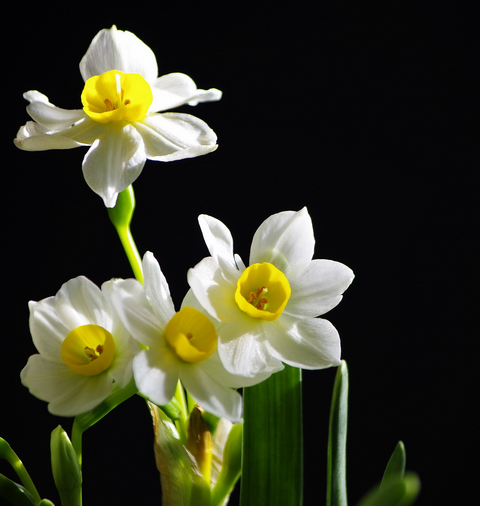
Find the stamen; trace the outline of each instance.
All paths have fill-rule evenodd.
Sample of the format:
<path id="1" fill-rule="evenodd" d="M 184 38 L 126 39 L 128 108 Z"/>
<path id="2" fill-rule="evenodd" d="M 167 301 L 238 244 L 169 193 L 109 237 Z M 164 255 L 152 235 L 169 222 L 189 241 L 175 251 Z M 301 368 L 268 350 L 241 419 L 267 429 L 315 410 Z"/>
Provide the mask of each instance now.
<path id="1" fill-rule="evenodd" d="M 107 111 L 112 111 L 116 109 L 116 108 L 113 104 L 110 99 L 106 98 L 104 101 L 105 105 L 107 109 Z"/>
<path id="2" fill-rule="evenodd" d="M 250 292 L 247 298 L 246 297 L 247 302 L 255 307 L 260 310 L 263 310 L 265 306 L 270 301 L 266 298 L 259 298 L 263 295 L 268 292 L 268 288 L 266 286 L 262 286 L 257 289 L 256 293 L 254 292 Z"/>
<path id="3" fill-rule="evenodd" d="M 256 308 L 259 310 L 264 310 L 266 304 L 268 304 L 269 300 L 266 298 L 261 298 L 256 305 Z"/>
<path id="4" fill-rule="evenodd" d="M 192 333 L 188 332 L 186 335 L 187 339 L 189 339 L 189 340 L 193 338 L 193 337 Z"/>

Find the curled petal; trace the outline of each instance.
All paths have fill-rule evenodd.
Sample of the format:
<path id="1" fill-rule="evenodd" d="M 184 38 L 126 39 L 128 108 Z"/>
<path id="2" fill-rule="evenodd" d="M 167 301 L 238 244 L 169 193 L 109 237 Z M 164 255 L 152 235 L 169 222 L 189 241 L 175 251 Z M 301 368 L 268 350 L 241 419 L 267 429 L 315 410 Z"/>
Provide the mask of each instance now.
<path id="1" fill-rule="evenodd" d="M 351 283 L 354 277 L 352 270 L 342 263 L 329 260 L 318 260 L 310 261 L 306 266 L 301 266 L 289 273 L 288 279 L 292 289 L 292 293 L 285 310 L 286 313 L 302 317 L 315 317 L 324 314 L 333 308 L 341 301 L 343 293 Z"/>
<path id="2" fill-rule="evenodd" d="M 261 262 L 269 262 L 286 274 L 291 270 L 311 260 L 313 256 L 315 243 L 311 219 L 306 207 L 297 212 L 287 211 L 275 214 L 266 219 L 257 230 L 252 241 L 250 256 L 250 264 Z"/>
<path id="3" fill-rule="evenodd" d="M 195 105 L 200 102 L 213 101 L 220 100 L 222 93 L 219 89 L 211 89 L 207 90 L 197 89 L 195 82 L 188 76 L 182 73 L 171 73 L 158 78 L 152 83 L 153 101 L 149 111 L 156 112 L 171 109 L 187 103 L 190 105 Z"/>
<path id="4" fill-rule="evenodd" d="M 83 109 L 70 110 L 59 108 L 49 102 L 48 97 L 37 91 L 34 90 L 24 93 L 23 97 L 31 103 L 27 107 L 28 114 L 38 123 L 46 128 L 54 131 L 63 130 L 67 128 L 86 116 Z"/>
<path id="5" fill-rule="evenodd" d="M 106 207 L 114 207 L 119 193 L 124 190 L 137 179 L 141 172 L 146 160 L 144 144 L 142 138 L 132 124 L 109 123 L 99 138 L 95 140 L 85 157 L 82 168 L 85 179 L 92 190 L 103 198 Z"/>
<path id="6" fill-rule="evenodd" d="M 152 50 L 143 42 L 131 32 L 117 30 L 116 26 L 113 26 L 109 29 L 103 29 L 95 36 L 80 63 L 80 72 L 85 82 L 91 77 L 112 70 L 119 70 L 126 73 L 136 73 L 140 74 L 145 78 L 147 82 L 152 82 L 158 77 L 158 69 L 156 59 Z"/>
<path id="7" fill-rule="evenodd" d="M 39 124 L 32 121 L 29 121 L 18 130 L 14 143 L 20 149 L 28 151 L 40 151 L 54 149 L 71 149 L 83 145 L 83 144 L 72 139 L 54 133 Z"/>
<path id="8" fill-rule="evenodd" d="M 146 155 L 148 159 L 162 161 L 170 161 L 199 156 L 214 151 L 217 147 L 216 141 L 217 137 L 213 131 L 205 122 L 191 115 L 176 113 L 165 113 L 161 114 L 150 114 L 141 122 L 134 124 L 142 137 L 145 144 Z"/>

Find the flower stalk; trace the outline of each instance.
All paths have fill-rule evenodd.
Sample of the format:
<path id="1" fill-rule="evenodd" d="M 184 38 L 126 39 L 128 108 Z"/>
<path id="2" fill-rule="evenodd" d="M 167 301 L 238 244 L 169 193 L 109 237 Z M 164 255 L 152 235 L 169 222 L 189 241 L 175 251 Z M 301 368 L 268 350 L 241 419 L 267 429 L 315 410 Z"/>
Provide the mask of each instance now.
<path id="1" fill-rule="evenodd" d="M 121 242 L 136 279 L 143 284 L 143 275 L 141 258 L 131 232 L 130 225 L 135 207 L 135 198 L 132 184 L 119 194 L 115 207 L 108 209 L 109 218 L 116 229 Z"/>

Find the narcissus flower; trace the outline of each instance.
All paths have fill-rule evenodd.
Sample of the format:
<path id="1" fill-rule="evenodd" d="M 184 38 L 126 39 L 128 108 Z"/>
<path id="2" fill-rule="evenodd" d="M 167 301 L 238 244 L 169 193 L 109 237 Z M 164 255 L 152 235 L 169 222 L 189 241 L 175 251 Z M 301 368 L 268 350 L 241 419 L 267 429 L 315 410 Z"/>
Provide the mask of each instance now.
<path id="1" fill-rule="evenodd" d="M 217 146 L 215 134 L 205 122 L 189 114 L 177 113 L 158 113 L 184 104 L 195 105 L 200 102 L 218 100 L 222 97 L 218 89 L 199 90 L 191 78 L 181 73 L 173 73 L 159 77 L 156 59 L 153 51 L 132 33 L 118 30 L 114 27 L 98 32 L 80 63 L 80 69 L 85 85 L 81 98 L 83 109 L 67 110 L 59 108 L 50 103 L 47 97 L 37 91 L 26 92 L 23 97 L 31 103 L 27 107 L 27 111 L 34 121 L 30 121 L 18 131 L 15 143 L 19 148 L 30 151 L 57 149 L 68 149 L 80 146 L 91 146 L 83 161 L 84 178 L 91 189 L 102 197 L 107 207 L 114 207 L 118 194 L 134 182 L 141 172 L 146 160 L 169 161 L 199 156 L 215 150 Z"/>
<path id="2" fill-rule="evenodd" d="M 250 253 L 250 264 L 247 268 L 238 256 L 233 254 L 233 239 L 227 227 L 217 219 L 204 215 L 199 216 L 200 227 L 211 256 L 204 259 L 188 272 L 188 280 L 192 290 L 199 302 L 211 316 L 223 323 L 219 330 L 219 355 L 226 369 L 233 374 L 251 377 L 284 363 L 306 369 L 320 369 L 340 364 L 340 341 L 338 333 L 330 322 L 316 317 L 325 313 L 337 305 L 354 277 L 352 271 L 343 264 L 328 260 L 312 260 L 315 243 L 311 218 L 305 208 L 298 212 L 287 211 L 273 215 L 263 222 L 254 235 Z"/>
<path id="3" fill-rule="evenodd" d="M 136 386 L 141 394 L 157 405 L 165 405 L 172 399 L 179 380 L 198 404 L 208 412 L 233 421 L 240 421 L 242 414 L 242 405 L 241 396 L 233 388 L 252 385 L 267 378 L 271 374 L 271 370 L 254 380 L 232 376 L 224 369 L 218 356 L 217 347 L 217 327 L 201 308 L 191 292 L 185 297 L 180 311 L 175 312 L 168 285 L 158 263 L 151 252 L 146 252 L 143 261 L 144 287 L 135 279 L 117 280 L 112 285 L 112 299 L 116 310 L 131 335 L 145 348 L 133 360 L 133 370 Z"/>
<path id="4" fill-rule="evenodd" d="M 89 411 L 105 399 L 111 393 L 114 380 L 122 388 L 128 384 L 132 377 L 132 361 L 139 348 L 114 312 L 107 287 L 112 281 L 103 284 L 101 289 L 86 278 L 82 276 L 73 279 L 64 284 L 56 295 L 37 302 L 33 301 L 29 302 L 30 316 L 30 329 L 33 341 L 39 353 L 31 356 L 21 374 L 21 380 L 33 395 L 49 403 L 48 408 L 51 413 L 60 416 L 74 416 Z"/>

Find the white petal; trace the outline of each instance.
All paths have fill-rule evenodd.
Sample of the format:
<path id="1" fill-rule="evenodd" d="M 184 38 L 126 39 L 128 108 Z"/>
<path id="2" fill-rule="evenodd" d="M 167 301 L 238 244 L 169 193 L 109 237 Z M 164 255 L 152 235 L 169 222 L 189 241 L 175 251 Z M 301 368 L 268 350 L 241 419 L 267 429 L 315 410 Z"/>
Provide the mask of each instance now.
<path id="1" fill-rule="evenodd" d="M 99 75 L 110 70 L 119 70 L 126 73 L 139 73 L 145 78 L 147 82 L 153 82 L 158 75 L 158 71 L 156 59 L 153 52 L 150 48 L 131 32 L 117 30 L 115 25 L 111 28 L 102 30 L 95 36 L 80 63 L 80 71 L 85 81 L 95 75 Z"/>
<path id="2" fill-rule="evenodd" d="M 32 121 L 29 121 L 18 130 L 14 143 L 17 148 L 27 151 L 40 151 L 54 149 L 71 149 L 83 145 L 83 144 L 72 139 L 56 134 L 52 134 L 52 132 L 39 124 Z"/>
<path id="3" fill-rule="evenodd" d="M 311 219 L 305 207 L 298 212 L 286 211 L 271 216 L 262 223 L 255 233 L 252 243 L 250 257 L 250 264 L 261 262 L 269 262 L 286 274 L 294 268 L 311 260 L 313 256 L 315 243 Z"/>
<path id="4" fill-rule="evenodd" d="M 214 151 L 217 147 L 216 141 L 217 137 L 213 131 L 205 122 L 191 115 L 178 113 L 165 113 L 161 114 L 150 114 L 143 120 L 135 125 L 145 144 L 146 155 L 148 159 L 160 161 L 172 161 L 199 156 Z"/>
<path id="5" fill-rule="evenodd" d="M 59 108 L 49 102 L 48 97 L 37 91 L 34 90 L 24 93 L 23 97 L 31 103 L 27 107 L 27 112 L 34 120 L 50 130 L 62 130 L 67 128 L 86 116 L 85 112 L 81 109 L 69 110 Z"/>
<path id="6" fill-rule="evenodd" d="M 249 378 L 254 378 L 260 374 L 269 374 L 283 369 L 283 366 L 277 358 L 271 356 L 269 345 L 266 339 L 269 322 L 264 321 L 251 318 L 245 315 L 233 322 L 221 327 L 219 334 L 219 343 L 218 350 L 220 358 L 227 371 L 232 374 Z"/>
<path id="7" fill-rule="evenodd" d="M 92 190 L 103 198 L 106 207 L 114 207 L 119 193 L 125 189 L 137 179 L 141 172 L 146 161 L 145 148 L 142 138 L 132 124 L 109 123 L 99 138 L 97 138 L 85 156 L 82 168 L 85 179 Z"/>
<path id="8" fill-rule="evenodd" d="M 302 266 L 289 273 L 288 278 L 292 291 L 291 296 L 285 309 L 285 313 L 300 316 L 313 317 L 321 315 L 327 312 L 337 305 L 342 300 L 342 293 L 348 288 L 354 277 L 352 270 L 342 263 L 329 260 L 313 260 L 304 267 Z"/>
<path id="9" fill-rule="evenodd" d="M 29 151 L 38 151 L 54 149 L 69 149 L 81 146 L 93 144 L 97 138 L 101 136 L 107 127 L 107 126 L 94 121 L 87 117 L 83 117 L 74 125 L 64 130 L 54 131 L 48 129 L 37 123 L 29 121 L 25 126 L 20 128 L 14 141 L 15 144 L 18 148 Z"/>
<path id="10" fill-rule="evenodd" d="M 238 388 L 252 386 L 261 382 L 270 377 L 274 370 L 267 370 L 259 374 L 252 378 L 248 378 L 243 376 L 233 375 L 226 370 L 219 357 L 218 350 L 214 350 L 216 351 L 206 360 L 202 364 L 202 368 L 217 382 L 223 385 L 233 388 Z M 278 364 L 278 370 L 283 368 Z"/>
<path id="11" fill-rule="evenodd" d="M 140 393 L 145 397 L 158 405 L 164 405 L 168 403 L 174 395 L 179 377 L 178 366 L 178 361 L 169 348 L 165 346 L 165 348 L 153 347 L 149 350 L 143 350 L 134 358 L 133 365 L 133 371 L 136 385 Z"/>
<path id="12" fill-rule="evenodd" d="M 98 325 L 110 331 L 112 327 L 112 318 L 107 304 L 99 287 L 82 275 L 64 283 L 56 295 L 55 300 L 55 308 L 57 316 L 70 331 L 80 326 L 90 324 Z"/>
<path id="13" fill-rule="evenodd" d="M 203 370 L 202 363 L 196 364 L 181 363 L 180 378 L 184 386 L 199 405 L 209 412 L 221 418 L 226 418 L 234 422 L 240 422 L 242 415 L 242 398 L 237 392 L 219 383 Z"/>
<path id="14" fill-rule="evenodd" d="M 307 369 L 321 369 L 339 365 L 341 353 L 340 339 L 337 331 L 329 321 L 317 318 L 294 319 L 283 315 L 269 325 L 269 344 L 272 349 L 272 353 L 280 360 L 292 366 Z"/>
<path id="15" fill-rule="evenodd" d="M 104 297 L 110 308 L 112 316 L 112 323 L 111 332 L 115 342 L 115 354 L 114 359 L 109 369 L 110 376 L 123 388 L 128 384 L 132 377 L 132 361 L 134 357 L 140 350 L 139 344 L 134 340 L 129 332 L 123 324 L 114 309 L 114 305 L 111 298 L 113 291 L 113 286 L 116 280 L 113 279 L 102 284 L 101 290 Z"/>
<path id="16" fill-rule="evenodd" d="M 198 219 L 203 236 L 208 249 L 212 257 L 217 261 L 221 268 L 224 276 L 236 283 L 241 273 L 238 269 L 235 260 L 233 252 L 233 238 L 228 228 L 220 221 L 207 215 L 200 215 Z"/>
<path id="17" fill-rule="evenodd" d="M 61 356 L 61 347 L 64 339 L 69 333 L 71 329 L 66 327 L 60 320 L 56 313 L 56 307 L 55 297 L 49 297 L 39 302 L 29 301 L 30 316 L 29 323 L 33 342 L 38 351 L 48 360 L 63 363 Z"/>
<path id="18" fill-rule="evenodd" d="M 132 279 L 126 280 L 115 280 L 111 286 L 111 299 L 117 313 L 122 322 L 135 340 L 140 343 L 147 346 L 154 346 L 157 342 L 164 328 L 160 326 L 157 318 L 153 311 L 151 306 L 147 300 L 143 286 L 136 280 Z"/>
<path id="19" fill-rule="evenodd" d="M 175 313 L 175 308 L 170 293 L 169 286 L 157 260 L 151 252 L 146 252 L 143 258 L 143 265 L 144 283 L 146 296 L 152 307 L 161 327 L 164 328 L 168 323 Z"/>
<path id="20" fill-rule="evenodd" d="M 60 416 L 74 416 L 89 411 L 105 399 L 112 391 L 112 378 L 106 373 L 95 376 L 85 376 L 74 373 L 64 364 L 50 362 L 39 355 L 34 355 L 29 358 L 26 366 L 21 372 L 22 383 L 29 388 L 30 393 L 43 400 L 49 402 L 48 410 L 53 414 Z"/>
<path id="21" fill-rule="evenodd" d="M 224 322 L 231 321 L 238 317 L 240 311 L 234 299 L 236 284 L 233 280 L 225 278 L 219 265 L 212 257 L 207 257 L 200 262 L 193 268 L 189 269 L 187 276 L 188 282 L 195 296 L 204 309 L 212 316 L 218 320 Z"/>
<path id="22" fill-rule="evenodd" d="M 180 73 L 171 73 L 158 78 L 151 84 L 153 95 L 153 102 L 150 108 L 151 112 L 163 111 L 171 109 L 187 103 L 190 105 L 195 105 L 200 102 L 213 101 L 219 100 L 222 95 L 222 91 L 215 89 L 204 90 L 198 89 L 194 81 L 187 75 Z"/>

